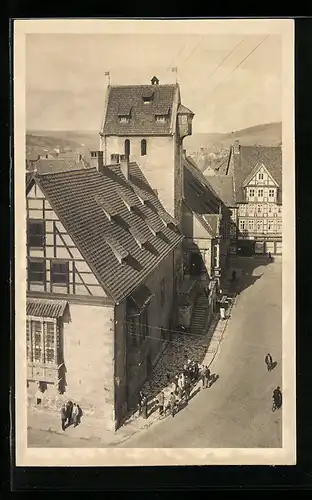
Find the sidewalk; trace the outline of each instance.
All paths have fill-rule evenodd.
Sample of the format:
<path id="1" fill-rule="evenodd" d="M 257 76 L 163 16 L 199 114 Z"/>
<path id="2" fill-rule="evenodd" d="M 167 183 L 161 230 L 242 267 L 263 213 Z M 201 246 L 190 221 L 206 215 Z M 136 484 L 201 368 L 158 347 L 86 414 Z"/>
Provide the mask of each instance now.
<path id="1" fill-rule="evenodd" d="M 219 319 L 219 314 L 215 314 L 205 334 L 201 336 L 191 335 L 181 341 L 181 337 L 166 351 L 162 355 L 154 370 L 151 380 L 147 381 L 143 389 L 149 396 L 148 419 L 144 419 L 136 412 L 115 432 L 103 429 L 102 418 L 87 415 L 83 416 L 81 423 L 76 428 L 70 427 L 64 432 L 61 428 L 61 422 L 59 412 L 33 408 L 28 408 L 28 428 L 67 436 L 90 441 L 95 444 L 100 442 L 108 447 L 117 445 L 128 439 L 138 432 L 149 427 L 160 419 L 155 401 L 160 391 L 164 389 L 164 378 L 170 365 L 171 374 L 178 373 L 184 361 L 181 351 L 191 359 L 202 359 L 202 363 L 211 367 L 224 336 L 232 308 L 235 302 L 238 283 L 233 291 L 227 277 L 222 284 L 223 293 L 233 295 L 232 301 L 227 311 L 227 318 L 223 320 Z M 192 392 L 196 391 L 200 381 L 193 387 Z"/>

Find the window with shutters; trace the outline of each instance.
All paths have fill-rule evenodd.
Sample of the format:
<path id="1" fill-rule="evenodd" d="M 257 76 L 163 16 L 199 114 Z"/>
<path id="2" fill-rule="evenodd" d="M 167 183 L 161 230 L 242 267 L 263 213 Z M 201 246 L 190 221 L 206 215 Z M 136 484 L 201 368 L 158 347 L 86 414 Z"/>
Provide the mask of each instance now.
<path id="1" fill-rule="evenodd" d="M 44 365 L 58 365 L 61 357 L 60 346 L 60 329 L 61 327 L 60 320 L 46 319 L 42 320 L 28 317 L 26 324 L 26 339 L 27 361 L 32 363 Z"/>

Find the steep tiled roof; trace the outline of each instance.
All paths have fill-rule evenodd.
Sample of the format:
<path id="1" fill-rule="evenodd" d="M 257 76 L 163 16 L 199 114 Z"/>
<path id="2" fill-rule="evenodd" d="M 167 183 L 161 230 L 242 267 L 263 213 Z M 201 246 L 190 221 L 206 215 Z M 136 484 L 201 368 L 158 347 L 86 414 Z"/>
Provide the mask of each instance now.
<path id="1" fill-rule="evenodd" d="M 282 196 L 282 150 L 280 146 L 274 147 L 246 146 L 240 146 L 240 154 L 233 155 L 233 165 L 234 185 L 236 202 L 244 201 L 243 186 L 244 181 L 257 164 L 263 163 L 267 169 L 279 186 L 279 190 L 278 201 L 281 202 Z"/>
<path id="2" fill-rule="evenodd" d="M 220 200 L 217 194 L 209 182 L 205 177 L 202 172 L 198 170 L 194 164 L 187 159 L 183 159 L 184 175 L 184 197 L 185 201 L 193 212 L 198 214 L 219 213 L 219 206 Z"/>
<path id="3" fill-rule="evenodd" d="M 171 122 L 170 117 L 177 85 L 132 85 L 128 86 L 111 86 L 108 91 L 106 115 L 104 121 L 104 125 L 101 133 L 105 135 L 149 135 L 170 134 L 170 130 Z M 119 111 L 131 109 L 131 117 L 129 123 L 120 122 L 118 116 Z M 169 111 L 168 119 L 164 122 L 156 122 L 155 113 L 165 114 Z M 143 97 L 148 97 L 152 94 L 151 102 L 145 104 Z"/>
<path id="4" fill-rule="evenodd" d="M 229 175 L 207 175 L 207 179 L 214 190 L 218 195 L 225 205 L 229 207 L 235 206 L 234 190 L 233 181 L 233 176 Z"/>
<path id="5" fill-rule="evenodd" d="M 105 290 L 115 301 L 119 301 L 130 294 L 179 243 L 183 238 L 176 228 L 164 226 L 156 210 L 164 210 L 159 200 L 136 164 L 130 164 L 130 182 L 126 182 L 119 165 L 106 167 L 101 174 L 94 168 L 72 170 L 48 174 L 37 174 L 36 180 L 63 224 Z M 101 206 L 100 199 L 104 198 L 118 216 L 109 220 Z M 141 204 L 132 186 L 137 186 L 144 192 L 149 201 L 149 204 Z M 148 220 L 155 226 L 161 225 L 162 233 L 154 236 L 144 219 Z M 134 228 L 147 242 L 143 245 L 139 244 L 130 228 Z M 135 209 L 129 210 L 119 193 L 124 193 Z"/>
<path id="6" fill-rule="evenodd" d="M 36 168 L 38 172 L 43 174 L 53 172 L 60 172 L 70 170 L 76 170 L 80 168 L 83 169 L 89 166 L 83 159 L 79 163 L 76 158 L 58 158 L 56 159 L 41 159 L 35 163 L 32 167 L 28 167 L 33 169 Z"/>

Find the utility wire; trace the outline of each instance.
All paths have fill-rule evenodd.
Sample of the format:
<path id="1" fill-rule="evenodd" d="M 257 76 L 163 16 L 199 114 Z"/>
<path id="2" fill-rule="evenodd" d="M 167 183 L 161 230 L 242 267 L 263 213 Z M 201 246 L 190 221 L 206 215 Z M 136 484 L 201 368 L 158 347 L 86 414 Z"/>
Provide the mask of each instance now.
<path id="1" fill-rule="evenodd" d="M 202 42 L 204 37 L 202 36 L 199 42 L 193 49 L 191 52 L 181 64 L 179 67 L 180 68 L 182 67 L 191 56 L 195 52 Z"/>
<path id="2" fill-rule="evenodd" d="M 243 38 L 227 55 L 218 65 L 208 77 L 208 79 L 212 77 L 213 75 L 221 66 L 234 52 L 244 41 Z"/>
<path id="3" fill-rule="evenodd" d="M 212 93 L 213 93 L 230 77 L 246 60 L 260 47 L 269 36 L 268 34 L 253 50 L 249 53 L 248 54 L 234 69 L 227 75 L 225 79 L 220 82 L 211 92 Z"/>

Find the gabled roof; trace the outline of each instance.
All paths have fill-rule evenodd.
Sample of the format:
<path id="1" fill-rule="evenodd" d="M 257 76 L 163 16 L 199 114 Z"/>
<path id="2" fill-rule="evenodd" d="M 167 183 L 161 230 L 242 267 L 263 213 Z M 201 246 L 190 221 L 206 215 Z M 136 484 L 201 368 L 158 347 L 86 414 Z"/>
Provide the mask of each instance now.
<path id="1" fill-rule="evenodd" d="M 250 173 L 246 178 L 244 182 L 243 183 L 243 187 L 246 187 L 261 168 L 263 166 L 265 169 L 266 167 L 262 164 L 264 163 L 260 162 L 259 163 L 258 162 Z M 274 178 L 271 175 L 271 177 L 276 184 L 277 184 Z"/>
<path id="2" fill-rule="evenodd" d="M 132 162 L 129 167 L 131 183 L 126 182 L 119 165 L 109 166 L 100 173 L 94 168 L 79 169 L 45 174 L 38 172 L 35 176 L 36 181 L 75 244 L 108 295 L 117 302 L 126 297 L 142 283 L 147 277 L 173 250 L 183 240 L 183 235 L 175 229 L 164 226 L 157 212 L 165 210 L 138 166 Z M 97 200 L 104 198 L 118 216 L 109 221 Z M 150 205 L 141 204 L 132 186 L 137 186 L 145 193 Z M 118 193 L 125 193 L 132 204 L 136 206 L 136 211 L 129 211 Z M 147 218 L 154 227 L 161 227 L 164 238 L 153 235 L 146 222 Z M 140 246 L 130 228 L 136 230 L 149 245 Z"/>
<path id="3" fill-rule="evenodd" d="M 234 189 L 233 180 L 233 176 L 229 175 L 213 175 L 215 176 L 208 175 L 207 177 L 210 184 L 219 197 L 227 207 L 235 206 Z"/>
<path id="4" fill-rule="evenodd" d="M 245 202 L 243 188 L 243 184 L 248 175 L 251 173 L 257 164 L 263 163 L 269 173 L 277 183 L 279 187 L 278 194 L 278 201 L 281 202 L 282 198 L 282 150 L 281 146 L 272 147 L 256 146 L 246 146 L 240 145 L 240 154 L 232 154 L 232 163 L 230 173 L 234 175 L 235 202 Z"/>
<path id="5" fill-rule="evenodd" d="M 172 109 L 176 92 L 179 86 L 175 85 L 142 85 L 110 86 L 108 90 L 106 114 L 104 118 L 104 125 L 101 131 L 102 135 L 119 135 L 123 136 L 140 135 L 168 135 L 173 133 L 171 130 L 171 120 L 162 123 L 156 122 L 155 113 L 166 114 L 168 110 Z M 121 106 L 127 108 L 131 107 L 131 118 L 128 124 L 119 121 L 118 117 L 118 113 Z M 153 92 L 153 99 L 148 103 L 144 103 L 143 97 Z"/>

